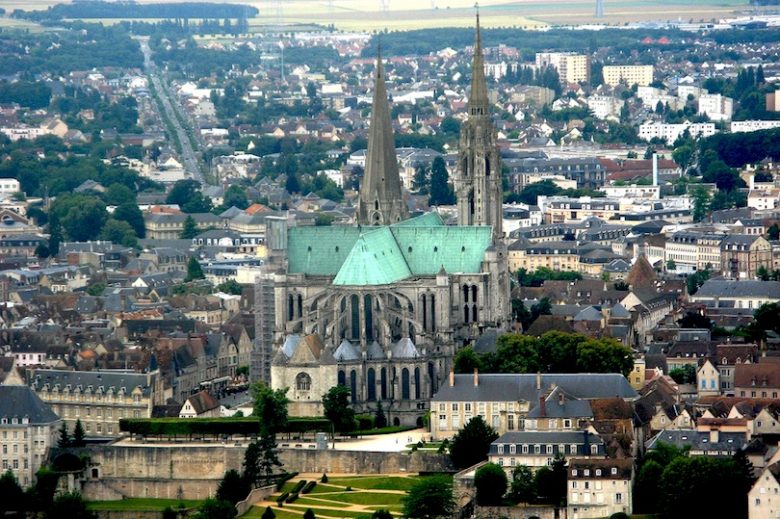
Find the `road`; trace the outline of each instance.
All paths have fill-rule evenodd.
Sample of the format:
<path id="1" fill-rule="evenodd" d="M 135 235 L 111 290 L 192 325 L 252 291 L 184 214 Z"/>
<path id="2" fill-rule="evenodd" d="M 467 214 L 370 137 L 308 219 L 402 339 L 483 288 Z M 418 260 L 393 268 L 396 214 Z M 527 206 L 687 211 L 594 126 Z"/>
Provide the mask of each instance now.
<path id="1" fill-rule="evenodd" d="M 202 184 L 206 183 L 201 171 L 198 156 L 192 146 L 189 136 L 190 130 L 181 126 L 179 120 L 186 120 L 181 107 L 172 97 L 168 86 L 161 77 L 158 70 L 151 57 L 151 50 L 148 43 L 148 38 L 138 38 L 144 58 L 144 66 L 146 73 L 162 103 L 162 108 L 166 113 L 173 126 L 181 145 L 181 159 L 185 170 L 190 176 Z"/>

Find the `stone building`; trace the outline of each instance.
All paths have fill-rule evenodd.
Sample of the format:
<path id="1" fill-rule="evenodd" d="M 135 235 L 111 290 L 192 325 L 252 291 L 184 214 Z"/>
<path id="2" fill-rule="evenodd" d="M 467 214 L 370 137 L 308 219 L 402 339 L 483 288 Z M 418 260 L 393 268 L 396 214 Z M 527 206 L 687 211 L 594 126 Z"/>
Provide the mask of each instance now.
<path id="1" fill-rule="evenodd" d="M 33 370 L 29 375 L 30 387 L 67 425 L 69 430 L 73 431 L 77 420 L 80 420 L 88 437 L 115 437 L 120 435 L 118 422 L 122 418 L 150 418 L 153 406 L 163 403 L 162 379 L 158 372 L 150 373 L 140 373 L 117 371 L 104 371 Z"/>
<path id="2" fill-rule="evenodd" d="M 51 409 L 26 386 L 1 385 L 0 390 L 0 441 L 2 456 L 2 472 L 11 471 L 23 488 L 34 484 L 34 476 L 48 458 L 49 449 L 56 444 L 61 421 Z"/>
<path id="3" fill-rule="evenodd" d="M 501 228 L 500 160 L 495 147 L 495 130 L 491 122 L 478 33 L 468 119 L 464 126 L 455 185 L 460 196 L 458 226 L 447 226 L 436 212 L 409 219 L 399 179 L 382 62 L 378 60 L 366 168 L 358 206 L 358 226 L 291 227 L 286 233 L 286 253 L 274 278 L 274 355 L 271 368 L 272 388 L 290 387 L 290 415 L 321 415 L 321 396 L 337 383 L 348 387 L 356 410 L 371 412 L 380 400 L 392 423 L 418 424 L 428 409 L 430 398 L 447 377 L 455 351 L 488 328 L 505 329 L 510 319 L 509 279 Z"/>

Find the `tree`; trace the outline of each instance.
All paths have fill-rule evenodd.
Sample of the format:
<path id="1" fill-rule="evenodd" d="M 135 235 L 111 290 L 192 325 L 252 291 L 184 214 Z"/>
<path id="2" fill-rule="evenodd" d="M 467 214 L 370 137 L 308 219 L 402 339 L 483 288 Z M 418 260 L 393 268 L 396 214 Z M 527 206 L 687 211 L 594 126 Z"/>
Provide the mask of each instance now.
<path id="1" fill-rule="evenodd" d="M 350 391 L 346 386 L 339 385 L 329 388 L 327 393 L 323 395 L 322 399 L 324 412 L 325 417 L 333 424 L 335 430 L 339 432 L 350 432 L 354 427 L 354 419 L 355 413 L 350 404 Z"/>
<path id="2" fill-rule="evenodd" d="M 102 195 L 106 205 L 117 206 L 130 203 L 134 203 L 136 199 L 135 193 L 129 188 L 123 184 L 115 183 L 110 185 Z"/>
<path id="3" fill-rule="evenodd" d="M 434 160 L 431 167 L 430 197 L 429 200 L 429 205 L 451 205 L 455 203 L 455 197 L 453 189 L 449 184 L 449 179 L 444 160 L 441 156 L 437 156 Z"/>
<path id="4" fill-rule="evenodd" d="M 522 502 L 527 503 L 532 501 L 536 496 L 536 490 L 533 471 L 527 465 L 518 465 L 512 470 L 511 497 L 514 502 Z"/>
<path id="5" fill-rule="evenodd" d="M 60 519 L 64 518 L 73 519 L 97 519 L 97 514 L 88 509 L 86 503 L 82 498 L 80 494 L 76 492 L 62 494 L 56 497 L 45 515 L 46 519 Z"/>
<path id="6" fill-rule="evenodd" d="M 83 447 L 86 445 L 85 438 L 85 432 L 82 424 L 80 420 L 81 419 L 77 419 L 74 429 L 72 441 L 72 447 Z"/>
<path id="7" fill-rule="evenodd" d="M 200 264 L 195 256 L 191 256 L 188 263 L 187 268 L 187 275 L 184 282 L 187 282 L 199 279 L 206 279 Z"/>
<path id="8" fill-rule="evenodd" d="M 386 509 L 379 509 L 375 511 L 371 514 L 371 519 L 393 519 L 392 513 L 388 510 Z"/>
<path id="9" fill-rule="evenodd" d="M 455 506 L 452 488 L 452 480 L 446 476 L 431 476 L 422 479 L 410 489 L 409 494 L 403 499 L 404 509 L 403 517 L 414 519 L 433 519 L 453 516 Z"/>
<path id="10" fill-rule="evenodd" d="M 99 236 L 100 239 L 111 242 L 115 244 L 127 247 L 138 247 L 137 237 L 134 230 L 127 222 L 115 220 L 116 219 L 111 218 L 105 224 Z"/>
<path id="11" fill-rule="evenodd" d="M 495 506 L 500 505 L 507 488 L 507 478 L 504 469 L 498 465 L 493 463 L 487 463 L 477 470 L 474 477 L 474 481 L 477 493 L 477 503 L 481 506 Z"/>
<path id="12" fill-rule="evenodd" d="M 303 515 L 303 519 L 316 519 L 316 517 L 314 513 L 311 508 L 307 508 Z"/>
<path id="13" fill-rule="evenodd" d="M 240 209 L 245 209 L 249 206 L 249 202 L 247 198 L 245 189 L 238 185 L 232 184 L 225 192 L 223 196 L 223 207 L 227 209 L 234 206 Z"/>
<path id="14" fill-rule="evenodd" d="M 416 167 L 415 172 L 413 179 L 413 187 L 419 195 L 424 195 L 429 193 L 429 175 L 430 171 L 428 165 L 421 164 Z"/>
<path id="15" fill-rule="evenodd" d="M 54 256 L 58 255 L 60 244 L 62 240 L 62 228 L 58 215 L 52 211 L 49 215 L 49 231 L 50 235 L 48 247 L 50 255 Z"/>
<path id="16" fill-rule="evenodd" d="M 673 380 L 679 384 L 696 384 L 696 368 L 692 365 L 688 364 L 681 368 L 677 368 L 670 370 L 669 375 Z"/>
<path id="17" fill-rule="evenodd" d="M 216 498 L 221 501 L 228 501 L 234 504 L 246 499 L 251 489 L 249 482 L 235 469 L 231 469 L 226 472 L 217 489 Z"/>
<path id="18" fill-rule="evenodd" d="M 480 360 L 478 356 L 471 346 L 467 346 L 457 352 L 454 359 L 454 369 L 456 373 L 464 374 L 465 373 L 472 373 L 476 369 L 480 369 Z"/>
<path id="19" fill-rule="evenodd" d="M 767 268 L 763 265 L 760 265 L 756 270 L 756 277 L 763 281 L 768 281 L 770 278 L 770 273 Z"/>
<path id="20" fill-rule="evenodd" d="M 206 499 L 199 508 L 197 513 L 192 516 L 193 519 L 233 519 L 237 513 L 235 506 L 228 501 L 222 501 L 215 499 Z"/>
<path id="21" fill-rule="evenodd" d="M 566 494 L 566 481 L 567 475 L 565 459 L 558 453 L 553 462 L 551 468 L 543 467 L 538 470 L 535 475 L 535 484 L 538 494 L 539 500 L 557 507 L 565 506 Z"/>
<path id="22" fill-rule="evenodd" d="M 182 232 L 180 234 L 180 239 L 191 239 L 198 235 L 200 232 L 194 220 L 190 214 L 185 219 Z"/>
<path id="23" fill-rule="evenodd" d="M 234 295 L 241 295 L 243 291 L 243 286 L 234 279 L 230 279 L 222 283 L 217 286 L 217 290 L 224 293 Z"/>
<path id="24" fill-rule="evenodd" d="M 299 179 L 295 173 L 288 173 L 285 184 L 285 188 L 288 193 L 292 194 L 299 193 L 301 190 Z"/>
<path id="25" fill-rule="evenodd" d="M 454 436 L 452 443 L 450 453 L 453 463 L 458 469 L 464 469 L 472 466 L 488 458 L 489 445 L 497 439 L 499 435 L 492 427 L 488 425 L 480 415 L 476 415 Z"/>
<path id="26" fill-rule="evenodd" d="M 709 210 L 710 202 L 710 195 L 707 189 L 702 186 L 698 186 L 691 192 L 693 208 L 692 215 L 694 222 L 700 222 L 705 218 Z"/>
<path id="27" fill-rule="evenodd" d="M 58 447 L 62 449 L 70 447 L 72 442 L 67 427 L 66 423 L 63 421 L 59 430 Z"/>
<path id="28" fill-rule="evenodd" d="M 777 222 L 775 222 L 768 228 L 767 233 L 769 237 L 770 240 L 776 240 L 780 239 L 780 227 Z"/>
<path id="29" fill-rule="evenodd" d="M 267 506 L 261 517 L 261 519 L 275 519 L 276 515 L 271 506 Z"/>
<path id="30" fill-rule="evenodd" d="M 669 259 L 666 264 L 666 269 L 669 271 L 675 271 L 676 269 L 676 264 L 673 259 Z"/>
<path id="31" fill-rule="evenodd" d="M 19 484 L 15 476 L 10 469 L 0 476 L 0 496 L 3 496 L 0 500 L 0 515 L 5 515 L 4 512 L 21 512 L 26 508 L 24 491 Z"/>
<path id="32" fill-rule="evenodd" d="M 83 194 L 61 194 L 53 203 L 50 213 L 56 214 L 57 219 L 62 225 L 69 239 L 73 241 L 85 241 L 97 239 L 108 217 L 104 202 L 96 197 Z"/>
<path id="33" fill-rule="evenodd" d="M 251 390 L 254 401 L 253 406 L 253 416 L 260 417 L 260 422 L 261 432 L 265 432 L 269 434 L 275 434 L 282 431 L 287 425 L 288 419 L 287 405 L 289 401 L 286 395 L 288 388 L 274 390 L 262 382 L 252 385 Z"/>
<path id="34" fill-rule="evenodd" d="M 128 223 L 133 229 L 138 238 L 145 238 L 145 224 L 143 215 L 136 203 L 132 202 L 130 203 L 122 204 L 117 207 L 112 215 L 113 219 Z"/>
<path id="35" fill-rule="evenodd" d="M 381 400 L 377 402 L 377 407 L 375 413 L 374 420 L 374 424 L 376 428 L 383 428 L 387 426 L 387 418 L 383 408 Z"/>

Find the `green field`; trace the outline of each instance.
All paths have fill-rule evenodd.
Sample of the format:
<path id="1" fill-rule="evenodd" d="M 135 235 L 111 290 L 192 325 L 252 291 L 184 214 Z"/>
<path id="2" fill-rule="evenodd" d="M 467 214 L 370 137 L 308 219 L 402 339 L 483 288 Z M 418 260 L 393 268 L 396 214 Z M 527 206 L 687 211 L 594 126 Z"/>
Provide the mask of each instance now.
<path id="1" fill-rule="evenodd" d="M 403 501 L 407 491 L 420 481 L 421 476 L 411 475 L 409 476 L 368 476 L 330 477 L 327 484 L 318 483 L 309 494 L 302 494 L 293 503 L 284 503 L 282 507 L 277 506 L 276 500 L 282 492 L 291 490 L 300 478 L 295 479 L 287 483 L 282 491 L 271 496 L 268 501 L 258 504 L 243 517 L 255 518 L 260 517 L 267 506 L 271 506 L 279 519 L 298 519 L 309 507 L 319 517 L 327 519 L 352 519 L 369 516 L 378 509 L 387 509 L 395 516 L 401 516 L 403 509 Z"/>
<path id="2" fill-rule="evenodd" d="M 89 502 L 87 507 L 91 510 L 102 511 L 163 511 L 167 506 L 175 509 L 182 508 L 194 508 L 199 506 L 203 501 L 168 499 L 133 498 L 116 501 L 97 501 Z"/>

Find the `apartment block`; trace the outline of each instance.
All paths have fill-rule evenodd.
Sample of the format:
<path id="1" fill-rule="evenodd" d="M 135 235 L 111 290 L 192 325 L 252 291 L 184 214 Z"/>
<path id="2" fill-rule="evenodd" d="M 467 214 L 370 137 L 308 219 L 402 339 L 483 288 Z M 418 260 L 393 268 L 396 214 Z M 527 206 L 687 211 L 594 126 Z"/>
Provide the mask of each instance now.
<path id="1" fill-rule="evenodd" d="M 603 75 L 605 84 L 613 87 L 623 83 L 629 86 L 636 84 L 639 86 L 649 86 L 653 81 L 654 66 L 650 65 L 608 65 L 603 67 Z"/>

